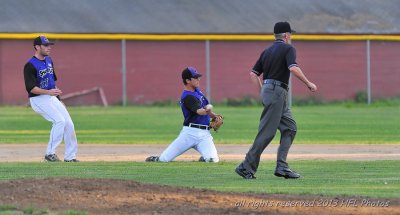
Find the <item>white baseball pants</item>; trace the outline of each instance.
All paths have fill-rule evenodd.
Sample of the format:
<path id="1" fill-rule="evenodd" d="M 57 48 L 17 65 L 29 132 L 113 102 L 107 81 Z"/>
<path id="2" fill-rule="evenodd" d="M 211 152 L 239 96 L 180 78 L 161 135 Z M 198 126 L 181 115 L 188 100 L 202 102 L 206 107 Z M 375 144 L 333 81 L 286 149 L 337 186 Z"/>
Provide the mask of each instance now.
<path id="1" fill-rule="evenodd" d="M 205 130 L 184 126 L 179 135 L 162 153 L 159 158 L 159 161 L 164 162 L 168 162 L 174 160 L 178 156 L 182 154 L 191 148 L 192 148 L 199 152 L 205 161 L 218 162 L 219 159 L 216 148 L 213 142 L 213 138 L 209 130 Z"/>
<path id="2" fill-rule="evenodd" d="M 77 149 L 78 145 L 73 122 L 65 106 L 54 96 L 44 95 L 29 98 L 31 106 L 34 111 L 42 116 L 53 124 L 50 134 L 50 138 L 48 144 L 46 155 L 56 153 L 56 149 L 64 138 L 65 148 L 64 160 L 71 160 L 76 158 Z"/>

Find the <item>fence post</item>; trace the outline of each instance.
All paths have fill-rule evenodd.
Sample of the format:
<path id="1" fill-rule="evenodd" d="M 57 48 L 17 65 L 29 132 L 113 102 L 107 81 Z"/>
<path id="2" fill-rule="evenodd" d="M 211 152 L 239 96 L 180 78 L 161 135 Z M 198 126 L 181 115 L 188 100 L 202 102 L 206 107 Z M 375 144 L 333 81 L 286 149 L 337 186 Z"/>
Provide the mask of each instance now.
<path id="1" fill-rule="evenodd" d="M 122 106 L 126 106 L 127 105 L 127 101 L 126 84 L 126 41 L 127 40 L 123 39 L 121 41 L 121 61 L 122 65 L 121 69 L 122 75 Z"/>
<path id="2" fill-rule="evenodd" d="M 290 77 L 292 77 L 290 74 L 289 79 L 289 85 L 288 96 L 287 100 L 288 99 L 289 108 L 291 108 L 292 104 L 292 78 Z"/>
<path id="3" fill-rule="evenodd" d="M 371 103 L 371 76 L 370 53 L 370 40 L 367 40 L 366 43 L 366 49 L 367 71 L 367 89 L 368 101 L 368 105 L 372 104 Z"/>
<path id="4" fill-rule="evenodd" d="M 211 41 L 207 40 L 205 42 L 205 55 L 206 65 L 206 84 L 207 98 L 211 104 L 211 81 L 210 60 L 210 42 Z"/>

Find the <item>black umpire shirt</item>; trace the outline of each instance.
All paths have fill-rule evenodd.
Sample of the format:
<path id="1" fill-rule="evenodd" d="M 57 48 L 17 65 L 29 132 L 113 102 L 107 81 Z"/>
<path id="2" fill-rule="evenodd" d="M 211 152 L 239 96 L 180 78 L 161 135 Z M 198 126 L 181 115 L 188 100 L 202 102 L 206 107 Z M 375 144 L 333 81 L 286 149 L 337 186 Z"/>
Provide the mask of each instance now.
<path id="1" fill-rule="evenodd" d="M 259 76 L 259 75 L 263 74 L 263 80 L 268 79 L 272 79 L 280 81 L 288 85 L 290 74 L 289 68 L 293 66 L 297 66 L 296 59 L 296 51 L 294 47 L 285 43 L 282 39 L 277 39 L 272 45 L 272 46 L 264 50 L 261 54 L 259 58 L 254 66 L 252 71 Z"/>

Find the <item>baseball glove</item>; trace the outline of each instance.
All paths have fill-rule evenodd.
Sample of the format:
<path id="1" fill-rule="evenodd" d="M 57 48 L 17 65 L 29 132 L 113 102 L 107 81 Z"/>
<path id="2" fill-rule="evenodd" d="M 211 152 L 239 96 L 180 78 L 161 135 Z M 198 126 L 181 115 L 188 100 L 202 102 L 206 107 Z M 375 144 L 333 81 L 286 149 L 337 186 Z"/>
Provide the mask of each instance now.
<path id="1" fill-rule="evenodd" d="M 218 129 L 222 126 L 224 119 L 225 118 L 221 115 L 216 115 L 215 117 L 211 119 L 210 123 L 210 127 L 213 128 L 214 131 L 218 131 Z"/>

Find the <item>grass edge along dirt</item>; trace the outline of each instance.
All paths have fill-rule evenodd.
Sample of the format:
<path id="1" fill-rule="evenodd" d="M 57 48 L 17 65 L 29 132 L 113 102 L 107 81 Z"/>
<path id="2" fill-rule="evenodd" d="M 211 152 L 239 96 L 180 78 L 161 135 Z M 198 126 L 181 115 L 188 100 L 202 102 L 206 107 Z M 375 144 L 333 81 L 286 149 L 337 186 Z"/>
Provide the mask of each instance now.
<path id="1" fill-rule="evenodd" d="M 37 209 L 34 207 L 30 207 L 22 208 L 12 205 L 0 205 L 0 215 L 11 215 L 24 214 L 29 215 L 27 214 L 34 215 L 46 215 L 50 214 L 65 215 L 85 215 L 89 214 L 87 212 L 70 210 L 65 211 L 56 213 L 52 212 L 47 209 Z"/>

